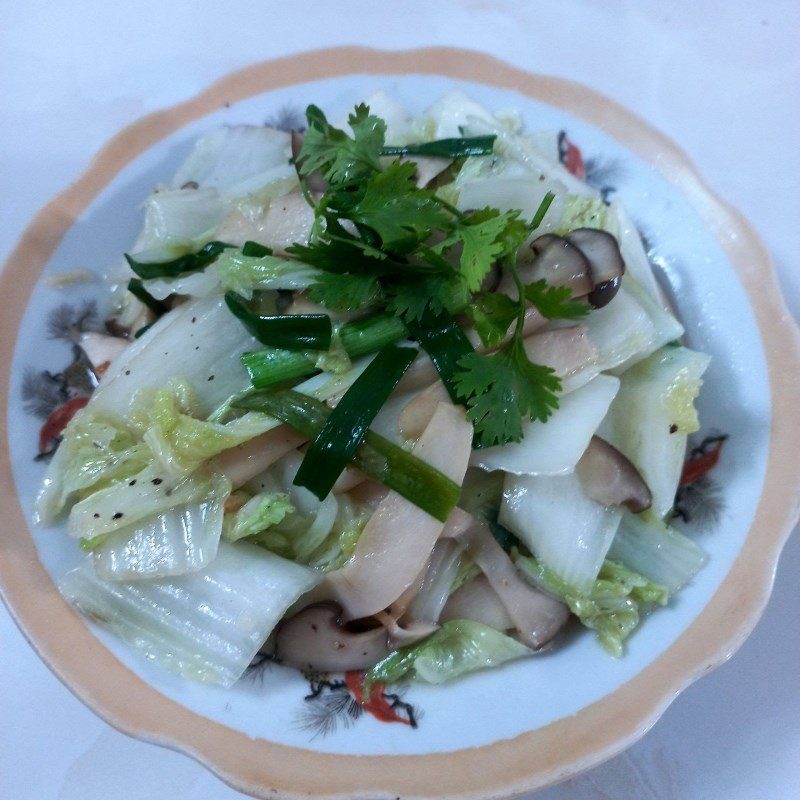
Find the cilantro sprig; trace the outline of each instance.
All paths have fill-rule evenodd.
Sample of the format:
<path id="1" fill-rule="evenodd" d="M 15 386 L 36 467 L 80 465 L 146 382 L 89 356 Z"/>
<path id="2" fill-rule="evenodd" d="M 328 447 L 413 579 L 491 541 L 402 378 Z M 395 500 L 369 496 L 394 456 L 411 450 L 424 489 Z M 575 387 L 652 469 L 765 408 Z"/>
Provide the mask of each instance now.
<path id="1" fill-rule="evenodd" d="M 552 368 L 530 362 L 525 349 L 523 334 L 524 319 L 528 298 L 543 313 L 536 301 L 544 297 L 550 299 L 550 295 L 537 284 L 523 285 L 516 267 L 515 258 L 508 257 L 502 266 L 512 275 L 518 294 L 518 301 L 507 298 L 514 306 L 513 333 L 499 351 L 490 355 L 474 353 L 465 356 L 458 362 L 463 371 L 454 376 L 459 393 L 467 400 L 467 414 L 474 427 L 477 441 L 480 446 L 500 445 L 521 440 L 523 435 L 523 423 L 525 419 L 546 422 L 558 404 L 561 382 Z M 496 342 L 503 325 L 476 329 L 491 342 Z M 513 307 L 506 303 L 494 321 L 508 319 Z M 536 287 L 535 291 L 529 292 L 529 287 Z M 551 305 L 545 308 L 549 311 L 555 306 Z"/>
<path id="2" fill-rule="evenodd" d="M 302 183 L 311 173 L 321 173 L 330 184 L 320 199 L 313 201 L 315 220 L 309 244 L 290 247 L 289 254 L 323 270 L 323 276 L 309 288 L 310 299 L 332 310 L 356 311 L 365 308 L 384 308 L 402 319 L 430 355 L 453 399 L 464 403 L 475 430 L 477 447 L 520 441 L 526 420 L 545 422 L 557 406 L 561 383 L 552 368 L 531 362 L 524 347 L 523 326 L 528 302 L 547 318 L 579 319 L 587 313 L 589 306 L 572 300 L 569 288 L 548 286 L 544 280 L 524 286 L 516 269 L 517 252 L 541 223 L 554 196 L 548 193 L 531 221 L 521 220 L 519 212 L 486 208 L 464 213 L 427 188 L 416 186 L 414 161 L 389 160 L 386 154 L 407 154 L 385 146 L 386 124 L 362 104 L 348 118 L 351 133 L 333 127 L 316 105 L 307 107 L 308 130 L 296 163 Z M 517 288 L 517 298 L 482 291 L 487 275 L 498 267 L 511 276 Z M 465 336 L 457 336 L 455 316 L 464 314 L 471 320 L 488 354 L 474 351 Z M 481 154 L 489 154 L 492 142 L 481 143 Z M 427 330 L 435 319 L 437 330 Z"/>
<path id="3" fill-rule="evenodd" d="M 385 122 L 378 117 L 369 114 L 369 108 L 361 103 L 347 119 L 353 133 L 352 137 L 329 124 L 323 112 L 316 105 L 308 105 L 306 112 L 308 126 L 299 160 L 299 170 L 302 176 L 320 171 L 330 183 L 350 183 L 380 170 L 379 156 L 384 142 L 386 130 Z"/>

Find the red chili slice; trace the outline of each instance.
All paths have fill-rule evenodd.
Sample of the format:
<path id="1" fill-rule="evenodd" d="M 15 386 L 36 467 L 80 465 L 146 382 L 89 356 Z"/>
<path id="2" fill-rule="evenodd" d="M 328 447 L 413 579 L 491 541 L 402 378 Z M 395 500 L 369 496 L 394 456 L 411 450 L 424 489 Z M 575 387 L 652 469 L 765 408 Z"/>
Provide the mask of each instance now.
<path id="1" fill-rule="evenodd" d="M 39 454 L 48 453 L 52 445 L 61 435 L 72 418 L 78 411 L 86 406 L 89 401 L 89 397 L 75 397 L 60 406 L 53 411 L 41 427 L 39 437 Z"/>
<path id="2" fill-rule="evenodd" d="M 694 483 L 707 474 L 718 464 L 720 457 L 724 439 L 720 439 L 714 443 L 708 451 L 689 458 L 684 465 L 680 480 L 680 487 L 687 486 Z"/>
<path id="3" fill-rule="evenodd" d="M 585 164 L 580 149 L 575 145 L 564 135 L 560 142 L 561 160 L 567 170 L 581 180 L 585 179 L 586 175 Z"/>
<path id="4" fill-rule="evenodd" d="M 403 724 L 410 725 L 410 721 L 398 714 L 384 696 L 385 684 L 381 682 L 372 683 L 369 701 L 364 699 L 363 685 L 365 673 L 361 671 L 347 671 L 345 675 L 345 683 L 355 700 L 363 709 L 381 722 L 398 722 Z"/>

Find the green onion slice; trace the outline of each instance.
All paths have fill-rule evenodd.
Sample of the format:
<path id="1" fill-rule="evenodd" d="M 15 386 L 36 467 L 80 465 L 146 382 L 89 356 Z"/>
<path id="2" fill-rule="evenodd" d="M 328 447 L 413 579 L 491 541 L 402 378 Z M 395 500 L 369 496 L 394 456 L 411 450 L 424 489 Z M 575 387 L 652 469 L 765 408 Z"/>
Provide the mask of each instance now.
<path id="1" fill-rule="evenodd" d="M 134 339 L 137 339 L 142 336 L 145 332 L 151 328 L 154 323 L 150 323 L 143 326 L 136 330 L 134 334 Z"/>
<path id="2" fill-rule="evenodd" d="M 470 137 L 448 138 L 425 143 L 421 143 L 396 146 L 384 146 L 381 150 L 382 156 L 420 155 L 435 156 L 447 158 L 461 158 L 469 156 L 491 155 L 496 138 L 495 134 L 486 136 Z"/>
<path id="3" fill-rule="evenodd" d="M 440 521 L 445 522 L 459 498 L 460 490 L 458 485 L 430 465 L 372 431 L 368 431 L 353 455 L 352 463 L 369 477 L 395 491 Z M 332 412 L 324 403 L 300 393 L 285 389 L 274 391 L 254 391 L 232 403 L 233 407 L 260 411 L 280 420 L 312 440 L 318 436 Z"/>
<path id="4" fill-rule="evenodd" d="M 126 252 L 125 257 L 132 270 L 142 279 L 148 279 L 166 277 L 176 277 L 183 273 L 201 270 L 211 263 L 226 249 L 235 246 L 219 241 L 211 241 L 206 244 L 197 252 L 184 255 L 170 261 L 158 262 L 146 262 L 138 261 Z"/>
<path id="5" fill-rule="evenodd" d="M 321 500 L 327 496 L 341 473 L 352 460 L 356 449 L 363 439 L 371 423 L 419 352 L 414 348 L 392 346 L 382 349 L 342 397 L 307 451 L 294 480 L 294 484 L 308 489 Z"/>
<path id="6" fill-rule="evenodd" d="M 269 348 L 259 351 L 246 353 L 241 356 L 241 360 L 255 388 L 263 389 L 291 379 L 308 376 L 318 371 L 315 361 L 302 353 L 284 349 Z M 379 350 L 388 345 L 393 344 L 408 336 L 408 330 L 402 321 L 396 317 L 383 314 L 375 314 L 343 325 L 339 331 L 339 337 L 346 352 L 350 358 L 357 358 Z"/>
<path id="7" fill-rule="evenodd" d="M 332 324 L 329 316 L 325 314 L 271 315 L 265 316 L 249 311 L 234 292 L 226 292 L 225 301 L 229 309 L 242 323 L 247 330 L 261 343 L 289 350 L 303 350 L 307 349 L 326 350 L 330 347 L 332 334 Z"/>
<path id="8" fill-rule="evenodd" d="M 554 192 L 548 191 L 542 200 L 531 222 L 531 229 L 534 230 L 539 227 L 550 206 L 555 198 Z"/>
<path id="9" fill-rule="evenodd" d="M 257 242 L 249 240 L 244 243 L 242 250 L 242 255 L 250 257 L 262 257 L 272 255 L 272 249 Z"/>
<path id="10" fill-rule="evenodd" d="M 143 282 L 140 278 L 134 278 L 129 280 L 127 287 L 130 292 L 142 302 L 152 311 L 159 316 L 169 310 L 168 306 L 151 295 L 144 287 Z"/>
<path id="11" fill-rule="evenodd" d="M 475 351 L 473 347 L 460 327 L 452 316 L 444 312 L 434 315 L 428 310 L 420 320 L 408 324 L 409 331 L 418 341 L 430 358 L 438 372 L 447 391 L 454 403 L 464 403 L 464 399 L 457 390 L 454 378 L 455 374 L 464 370 L 457 363 L 466 355 Z"/>

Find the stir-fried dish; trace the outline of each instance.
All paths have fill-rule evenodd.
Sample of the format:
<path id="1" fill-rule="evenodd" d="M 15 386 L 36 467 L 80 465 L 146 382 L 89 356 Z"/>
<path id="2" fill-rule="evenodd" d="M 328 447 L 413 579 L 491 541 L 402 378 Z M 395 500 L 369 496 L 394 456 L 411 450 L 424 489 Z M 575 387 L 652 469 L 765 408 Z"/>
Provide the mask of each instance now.
<path id="1" fill-rule="evenodd" d="M 659 291 L 638 232 L 619 201 L 609 202 L 559 162 L 557 134 L 524 134 L 516 114 L 492 114 L 456 92 L 439 101 L 417 120 L 382 93 L 356 108 L 338 127 L 312 104 L 303 132 L 244 125 L 221 128 L 201 137 L 171 182 L 157 187 L 145 203 L 142 233 L 110 275 L 114 311 L 106 334 L 86 333 L 82 345 L 101 379 L 90 400 L 67 424 L 37 500 L 38 519 L 47 525 L 68 512 L 68 532 L 88 555 L 59 584 L 68 601 L 153 661 L 189 678 L 231 686 L 259 654 L 312 674 L 364 670 L 366 686 L 411 678 L 436 683 L 534 653 L 551 643 L 571 619 L 594 630 L 601 645 L 616 657 L 644 614 L 667 603 L 706 561 L 702 549 L 669 524 L 689 435 L 699 427 L 694 405 L 709 358 L 682 345 L 683 329 Z"/>

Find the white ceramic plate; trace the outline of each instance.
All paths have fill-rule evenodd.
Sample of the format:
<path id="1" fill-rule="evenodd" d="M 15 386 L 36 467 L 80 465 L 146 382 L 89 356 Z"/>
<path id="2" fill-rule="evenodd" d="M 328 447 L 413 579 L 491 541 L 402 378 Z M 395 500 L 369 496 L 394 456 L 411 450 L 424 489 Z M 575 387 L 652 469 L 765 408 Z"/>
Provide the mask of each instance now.
<path id="1" fill-rule="evenodd" d="M 340 49 L 259 65 L 225 80 L 191 102 L 142 121 L 115 139 L 80 181 L 41 213 L 3 270 L 3 296 L 19 300 L 3 320 L 3 368 L 8 375 L 8 452 L 19 501 L 6 492 L 2 511 L 13 524 L 0 571 L 0 588 L 35 646 L 67 684 L 113 724 L 133 734 L 178 746 L 198 756 L 235 786 L 261 795 L 368 796 L 503 796 L 539 787 L 605 759 L 648 728 L 680 688 L 730 654 L 753 626 L 767 598 L 778 553 L 795 515 L 797 435 L 787 417 L 800 361 L 796 332 L 782 305 L 764 252 L 748 226 L 709 194 L 680 153 L 638 119 L 588 90 L 557 80 L 530 76 L 476 54 L 432 49 L 411 54 Z M 686 328 L 690 346 L 713 355 L 699 402 L 702 430 L 731 434 L 714 475 L 719 509 L 706 523 L 687 527 L 711 556 L 708 565 L 668 608 L 650 616 L 631 639 L 624 659 L 611 659 L 588 633 L 571 638 L 553 651 L 441 687 L 410 686 L 394 710 L 402 722 L 387 724 L 359 710 L 347 686 L 323 686 L 317 698 L 308 701 L 309 685 L 298 673 L 275 666 L 255 673 L 228 691 L 181 681 L 148 664 L 112 637 L 78 619 L 57 596 L 51 582 L 81 559 L 73 541 L 57 531 L 25 528 L 45 465 L 35 460 L 41 421 L 32 410 L 44 412 L 61 382 L 76 381 L 71 349 L 63 340 L 47 338 L 55 318 L 77 320 L 87 301 L 104 302 L 100 283 L 53 290 L 43 278 L 31 286 L 42 265 L 46 277 L 78 268 L 102 269 L 128 248 L 140 224 L 139 204 L 155 183 L 170 177 L 200 133 L 223 123 L 272 123 L 300 114 L 311 101 L 332 112 L 341 112 L 378 89 L 389 91 L 416 113 L 455 86 L 490 108 L 520 110 L 528 130 L 561 129 L 580 150 L 591 177 L 622 201 L 646 235 L 655 261 Z"/>

